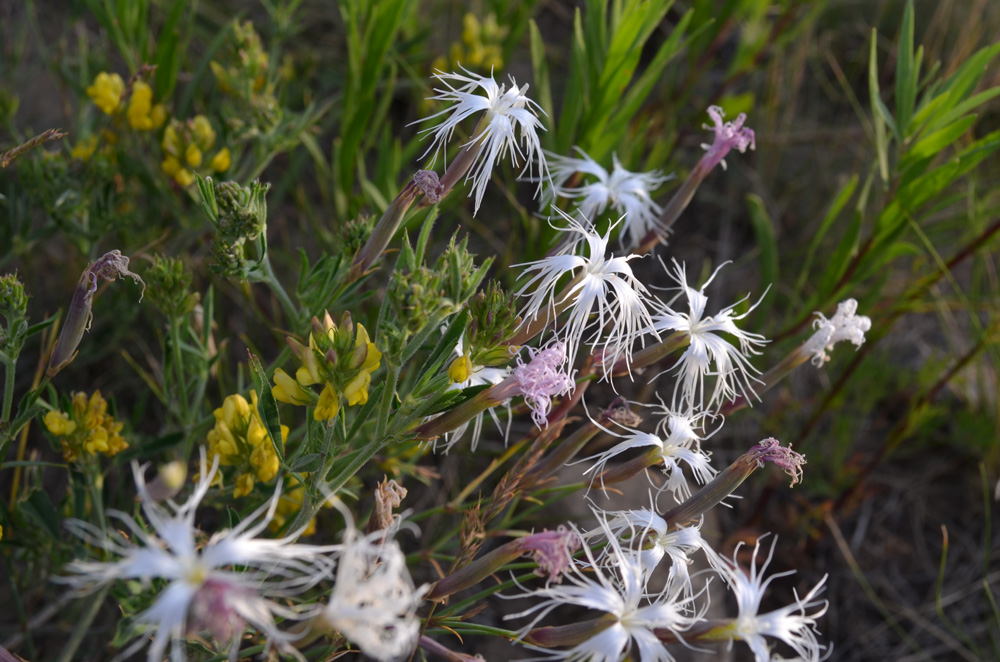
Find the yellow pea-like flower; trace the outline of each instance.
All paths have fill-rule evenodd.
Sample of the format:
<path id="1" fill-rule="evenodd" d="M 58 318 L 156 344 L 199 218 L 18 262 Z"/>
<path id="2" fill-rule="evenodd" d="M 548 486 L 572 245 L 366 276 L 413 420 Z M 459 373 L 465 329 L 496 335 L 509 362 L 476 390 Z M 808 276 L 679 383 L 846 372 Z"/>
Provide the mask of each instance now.
<path id="1" fill-rule="evenodd" d="M 213 171 L 221 173 L 229 169 L 231 162 L 231 154 L 228 147 L 224 147 L 216 153 L 208 165 Z"/>
<path id="2" fill-rule="evenodd" d="M 326 384 L 320 396 L 316 407 L 314 411 L 314 419 L 318 421 L 332 420 L 337 416 L 340 406 L 339 401 L 339 397 L 335 389 L 330 384 Z"/>
<path id="3" fill-rule="evenodd" d="M 96 77 L 92 85 L 86 87 L 86 93 L 105 114 L 111 115 L 118 109 L 124 89 L 124 80 L 116 73 L 110 74 L 101 71 Z"/>

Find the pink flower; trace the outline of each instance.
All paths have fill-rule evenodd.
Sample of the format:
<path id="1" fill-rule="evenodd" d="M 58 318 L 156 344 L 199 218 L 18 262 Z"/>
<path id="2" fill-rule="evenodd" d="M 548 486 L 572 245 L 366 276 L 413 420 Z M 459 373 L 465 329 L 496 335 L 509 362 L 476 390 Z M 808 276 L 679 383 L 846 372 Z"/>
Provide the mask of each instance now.
<path id="1" fill-rule="evenodd" d="M 721 163 L 724 170 L 726 169 L 725 156 L 734 148 L 744 154 L 748 146 L 751 150 L 755 149 L 755 136 L 753 130 L 743 127 L 746 117 L 745 113 L 740 113 L 733 122 L 723 122 L 724 112 L 721 107 L 712 105 L 706 110 L 714 122 L 714 126 L 702 125 L 706 129 L 715 131 L 715 139 L 711 145 L 703 144 L 702 148 L 707 150 L 700 163 L 706 172 L 712 169 L 716 165 Z"/>

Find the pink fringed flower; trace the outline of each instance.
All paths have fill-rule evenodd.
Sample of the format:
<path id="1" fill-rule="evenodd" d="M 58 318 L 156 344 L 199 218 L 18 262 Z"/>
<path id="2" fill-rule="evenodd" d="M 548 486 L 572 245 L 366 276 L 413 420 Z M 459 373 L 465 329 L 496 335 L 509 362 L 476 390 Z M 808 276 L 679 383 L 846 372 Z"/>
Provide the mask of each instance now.
<path id="1" fill-rule="evenodd" d="M 722 167 L 726 170 L 725 156 L 734 148 L 743 153 L 749 148 L 755 150 L 755 136 L 753 130 L 743 126 L 746 119 L 745 113 L 740 113 L 733 122 L 723 122 L 724 112 L 721 107 L 712 105 L 707 110 L 715 126 L 703 125 L 706 130 L 715 130 L 715 139 L 711 145 L 703 144 L 702 148 L 707 150 L 700 163 L 705 171 L 709 171 L 716 165 L 721 163 Z"/>
<path id="2" fill-rule="evenodd" d="M 526 364 L 518 357 L 518 365 L 513 371 L 513 377 L 522 396 L 532 411 L 532 419 L 539 428 L 545 425 L 550 411 L 552 398 L 564 395 L 572 390 L 575 383 L 571 375 L 565 371 L 566 356 L 565 345 L 557 341 L 541 349 L 527 348 L 532 360 Z"/>

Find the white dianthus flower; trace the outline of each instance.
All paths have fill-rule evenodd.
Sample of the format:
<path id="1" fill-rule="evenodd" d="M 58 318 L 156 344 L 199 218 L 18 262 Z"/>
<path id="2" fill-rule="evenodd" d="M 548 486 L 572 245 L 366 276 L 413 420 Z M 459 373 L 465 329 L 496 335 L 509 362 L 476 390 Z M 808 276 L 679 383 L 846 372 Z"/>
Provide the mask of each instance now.
<path id="1" fill-rule="evenodd" d="M 665 438 L 649 433 L 628 429 L 625 434 L 619 434 L 607 429 L 605 431 L 624 440 L 611 448 L 579 461 L 596 461 L 584 474 L 592 473 L 595 479 L 601 475 L 610 459 L 630 449 L 651 447 L 655 452 L 655 459 L 662 462 L 666 481 L 661 490 L 669 490 L 677 501 L 685 499 L 692 494 L 680 464 L 685 464 L 698 483 L 705 484 L 718 473 L 711 465 L 710 454 L 700 448 L 701 437 L 694 430 L 703 418 L 673 414 L 661 425 L 667 434 Z"/>
<path id="2" fill-rule="evenodd" d="M 542 598 L 538 604 L 521 613 L 509 615 L 505 619 L 536 615 L 530 624 L 520 631 L 523 637 L 543 618 L 562 605 L 573 605 L 604 612 L 612 617 L 607 621 L 596 623 L 592 636 L 571 648 L 564 650 L 527 646 L 545 655 L 544 659 L 595 662 L 618 661 L 630 655 L 641 662 L 671 662 L 674 658 L 657 636 L 656 630 L 681 633 L 701 616 L 690 614 L 692 598 L 684 596 L 676 584 L 668 583 L 659 593 L 647 594 L 641 557 L 638 551 L 622 547 L 611 533 L 606 521 L 598 514 L 599 522 L 608 539 L 607 555 L 604 563 L 598 564 L 589 547 L 584 545 L 585 559 L 578 559 L 570 571 L 564 575 L 562 584 L 551 584 L 515 597 Z"/>
<path id="3" fill-rule="evenodd" d="M 367 536 L 353 529 L 353 525 L 349 524 L 347 537 L 338 557 L 336 581 L 327 606 L 319 617 L 327 626 L 336 630 L 368 656 L 380 662 L 400 659 L 413 651 L 419 637 L 420 621 L 415 611 L 426 591 L 426 586 L 415 588 L 406 565 L 405 556 L 395 540 L 385 540 L 386 531 L 379 531 Z"/>
<path id="4" fill-rule="evenodd" d="M 544 197 L 551 201 L 557 197 L 564 197 L 577 200 L 577 213 L 584 218 L 596 220 L 609 206 L 622 218 L 620 233 L 622 246 L 626 244 L 624 237 L 628 237 L 627 245 L 631 248 L 637 247 L 651 230 L 656 230 L 661 239 L 667 231 L 657 226 L 662 209 L 652 198 L 651 192 L 673 177 L 658 170 L 644 173 L 631 172 L 623 168 L 616 155 L 613 155 L 613 169 L 610 173 L 577 146 L 576 150 L 583 158 L 574 158 L 548 154 L 552 167 L 553 183 Z M 570 178 L 577 173 L 591 176 L 594 181 L 587 181 L 575 187 L 565 186 Z"/>
<path id="5" fill-rule="evenodd" d="M 754 373 L 760 373 L 750 364 L 749 357 L 760 353 L 756 349 L 768 342 L 762 335 L 745 331 L 737 327 L 736 322 L 745 318 L 760 302 L 755 303 L 744 313 L 738 314 L 733 311 L 742 301 L 733 304 L 712 315 L 706 315 L 707 297 L 703 292 L 725 263 L 718 268 L 698 291 L 688 285 L 685 266 L 673 260 L 674 271 L 668 273 L 678 284 L 688 303 L 688 313 L 677 312 L 668 305 L 662 305 L 653 317 L 652 329 L 658 332 L 679 331 L 689 335 L 690 343 L 675 367 L 678 377 L 674 390 L 672 408 L 676 410 L 695 410 L 710 411 L 724 400 L 733 400 L 738 394 L 750 399 L 754 396 L 750 380 L 755 380 Z M 715 376 L 715 385 L 706 400 L 704 383 L 707 376 Z M 731 336 L 738 342 L 738 346 L 732 343 L 726 336 Z"/>
<path id="6" fill-rule="evenodd" d="M 725 559 L 723 576 L 731 591 L 735 592 L 739 612 L 735 620 L 726 627 L 724 634 L 728 635 L 731 648 L 733 641 L 740 640 L 746 643 L 754 654 L 757 662 L 770 662 L 771 656 L 766 637 L 777 639 L 790 646 L 804 662 L 818 662 L 825 647 L 817 639 L 816 620 L 826 612 L 828 602 L 815 599 L 824 589 L 826 575 L 802 599 L 796 594 L 794 604 L 760 615 L 760 603 L 770 583 L 776 578 L 794 574 L 794 570 L 764 577 L 764 573 L 773 556 L 775 540 L 765 561 L 757 568 L 757 556 L 760 546 L 759 540 L 755 546 L 749 573 L 740 568 L 736 561 L 737 550 L 732 561 Z"/>
<path id="7" fill-rule="evenodd" d="M 255 538 L 267 528 L 278 502 L 278 495 L 233 528 L 215 533 L 203 545 L 197 542 L 194 513 L 210 487 L 218 467 L 218 455 L 208 469 L 203 450 L 201 460 L 200 478 L 186 503 L 179 505 L 167 500 L 166 506 L 156 503 L 147 491 L 142 467 L 133 462 L 133 474 L 149 530 L 126 513 L 114 510 L 107 513 L 126 528 L 132 539 L 117 531 L 102 531 L 89 523 L 72 519 L 66 523 L 70 531 L 87 542 L 121 558 L 115 561 L 72 561 L 66 568 L 72 575 L 58 580 L 82 589 L 120 579 L 164 579 L 168 582 L 150 608 L 137 617 L 138 622 L 153 629 L 147 660 L 160 662 L 172 641 L 170 660 L 179 662 L 185 659 L 184 640 L 187 633 L 209 632 L 221 643 L 237 639 L 248 622 L 268 638 L 270 644 L 283 646 L 295 638 L 278 630 L 273 617 L 303 619 L 312 613 L 292 610 L 264 597 L 286 597 L 300 593 L 332 574 L 333 562 L 324 554 L 333 549 L 293 543 L 297 533 L 281 539 Z M 142 637 L 121 655 L 127 658 L 147 643 L 150 637 Z"/>
<path id="8" fill-rule="evenodd" d="M 871 329 L 871 319 L 866 316 L 856 314 L 858 304 L 856 300 L 852 298 L 840 303 L 834 316 L 828 320 L 822 313 L 816 312 L 817 319 L 812 323 L 815 330 L 813 335 L 803 346 L 803 351 L 812 355 L 812 363 L 819 367 L 829 360 L 828 352 L 832 350 L 836 343 L 843 341 L 849 341 L 857 348 L 866 341 L 864 334 Z"/>
<path id="9" fill-rule="evenodd" d="M 647 308 L 648 290 L 634 275 L 628 261 L 641 256 L 607 257 L 610 228 L 602 237 L 591 225 L 584 225 L 557 209 L 569 226 L 556 229 L 569 235 L 569 241 L 559 252 L 536 261 L 517 265 L 525 267 L 525 272 L 531 274 L 516 294 L 530 297 L 521 314 L 524 320 L 535 319 L 545 310 L 554 318 L 558 309 L 569 309 L 569 317 L 563 329 L 556 334 L 567 344 L 567 353 L 572 364 L 581 343 L 603 347 L 603 365 L 610 366 L 623 355 L 630 362 L 634 341 L 652 326 L 653 321 Z M 566 274 L 573 277 L 560 300 L 556 302 L 558 282 Z M 595 331 L 587 340 L 582 338 L 593 323 Z M 596 312 L 596 325 L 590 318 Z"/>
<path id="10" fill-rule="evenodd" d="M 448 102 L 455 105 L 419 121 L 426 121 L 445 116 L 441 124 L 425 131 L 433 132 L 434 138 L 424 155 L 444 149 L 458 124 L 479 112 L 485 113 L 476 132 L 464 147 L 478 150 L 475 159 L 465 176 L 465 181 L 473 180 L 470 196 L 475 195 L 474 214 L 478 211 L 494 165 L 509 152 L 515 166 L 523 165 L 522 175 L 531 173 L 537 165 L 539 193 L 543 182 L 550 177 L 537 132 L 544 129 L 538 117 L 538 112 L 544 113 L 538 104 L 526 96 L 528 85 L 518 86 L 512 77 L 510 87 L 498 85 L 492 76 L 482 77 L 463 69 L 467 75 L 437 71 L 434 75 L 447 89 L 434 89 L 438 93 L 430 99 Z"/>

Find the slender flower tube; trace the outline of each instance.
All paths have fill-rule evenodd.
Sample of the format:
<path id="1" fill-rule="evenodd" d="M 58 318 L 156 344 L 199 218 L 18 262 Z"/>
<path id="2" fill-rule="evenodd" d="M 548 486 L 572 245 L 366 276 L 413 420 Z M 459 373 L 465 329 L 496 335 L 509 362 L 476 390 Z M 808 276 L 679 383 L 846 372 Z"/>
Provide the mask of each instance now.
<path id="1" fill-rule="evenodd" d="M 603 488 L 608 484 L 630 478 L 632 468 L 640 470 L 662 462 L 667 481 L 661 489 L 671 491 L 675 498 L 682 499 L 690 496 L 690 489 L 680 466 L 682 461 L 699 483 L 705 484 L 715 476 L 716 470 L 712 468 L 709 453 L 700 449 L 700 442 L 704 439 L 695 430 L 703 426 L 704 416 L 689 416 L 671 412 L 660 426 L 665 433 L 664 437 L 635 430 L 627 430 L 624 435 L 605 430 L 610 434 L 623 438 L 622 442 L 605 451 L 580 461 L 597 460 L 584 474 L 592 474 L 592 485 L 596 482 Z M 605 471 L 608 461 L 631 448 L 651 447 L 650 451 L 639 458 L 638 462 L 627 464 L 628 470 Z"/>
<path id="2" fill-rule="evenodd" d="M 382 215 L 365 244 L 354 257 L 348 277 L 348 282 L 353 282 L 365 274 L 381 255 L 395 234 L 406 215 L 407 211 L 423 190 L 419 183 L 427 179 L 420 174 L 427 171 L 419 171 L 411 181 L 407 183 Z"/>
<path id="3" fill-rule="evenodd" d="M 702 144 L 706 152 L 696 165 L 665 207 L 656 226 L 663 231 L 669 230 L 689 204 L 700 184 L 716 165 L 721 163 L 725 169 L 725 157 L 734 148 L 743 153 L 748 149 L 755 150 L 755 136 L 751 129 L 744 127 L 746 116 L 742 113 L 732 122 L 723 122 L 723 110 L 717 106 L 710 106 L 707 111 L 713 121 L 713 126 L 703 126 L 716 133 L 712 145 Z M 636 250 L 640 254 L 650 251 L 661 240 L 656 231 L 649 231 Z"/>
<path id="4" fill-rule="evenodd" d="M 437 582 L 426 597 L 430 601 L 441 601 L 453 594 L 475 586 L 510 563 L 523 556 L 529 557 L 538 564 L 536 575 L 547 577 L 549 581 L 557 581 L 573 567 L 573 554 L 582 546 L 582 539 L 575 530 L 560 525 L 556 530 L 532 533 L 506 543 L 466 565 Z"/>
<path id="5" fill-rule="evenodd" d="M 100 280 L 113 281 L 118 278 L 129 277 L 146 287 L 140 276 L 128 270 L 130 260 L 118 250 L 112 250 L 88 265 L 82 274 L 78 282 L 56 345 L 52 352 L 46 374 L 50 378 L 54 376 L 73 360 L 84 333 L 89 330 L 93 315 L 92 310 L 93 300 Z"/>
<path id="6" fill-rule="evenodd" d="M 542 598 L 539 603 L 525 611 L 504 618 L 518 618 L 535 614 L 534 618 L 522 631 L 525 645 L 546 655 L 543 659 L 564 660 L 615 661 L 631 655 L 642 662 L 670 662 L 673 658 L 654 631 L 661 628 L 676 633 L 685 631 L 700 615 L 692 618 L 689 614 L 692 598 L 683 596 L 677 584 L 667 583 L 661 591 L 652 595 L 647 592 L 641 558 L 638 551 L 622 547 L 607 527 L 607 521 L 597 516 L 608 540 L 607 564 L 598 564 L 590 548 L 585 546 L 586 561 L 578 559 L 562 585 L 549 584 L 518 597 Z M 581 624 L 536 628 L 536 624 L 552 611 L 564 605 L 573 605 L 606 612 L 601 618 Z M 551 650 L 551 646 L 572 646 L 567 650 Z"/>
<path id="7" fill-rule="evenodd" d="M 813 324 L 815 331 L 811 337 L 793 350 L 776 365 L 771 368 L 760 377 L 754 390 L 758 397 L 778 383 L 797 368 L 810 360 L 815 367 L 821 367 L 831 359 L 828 354 L 838 342 L 848 340 L 858 348 L 865 341 L 864 335 L 871 327 L 871 320 L 866 316 L 856 315 L 857 303 L 854 299 L 847 299 L 839 304 L 836 314 L 828 320 L 819 312 L 814 313 L 818 317 Z M 744 394 L 721 407 L 721 413 L 726 416 L 748 405 L 750 400 Z"/>
<path id="8" fill-rule="evenodd" d="M 664 514 L 662 518 L 672 526 L 681 526 L 700 517 L 728 496 L 757 469 L 764 466 L 766 462 L 774 463 L 792 478 L 792 486 L 801 480 L 803 466 L 806 462 L 805 457 L 789 448 L 780 446 L 780 442 L 773 438 L 766 438 L 756 445 L 721 472 L 710 482 L 685 501 Z"/>
<path id="9" fill-rule="evenodd" d="M 541 349 L 527 348 L 531 359 L 527 364 L 518 356 L 518 364 L 507 379 L 482 391 L 453 409 L 416 427 L 413 431 L 416 439 L 430 440 L 456 429 L 482 413 L 514 397 L 523 396 L 526 404 L 531 408 L 533 420 L 539 428 L 547 424 L 547 418 L 552 408 L 552 398 L 567 394 L 573 389 L 575 384 L 572 373 L 567 372 L 565 346 L 560 342 L 553 342 Z"/>

